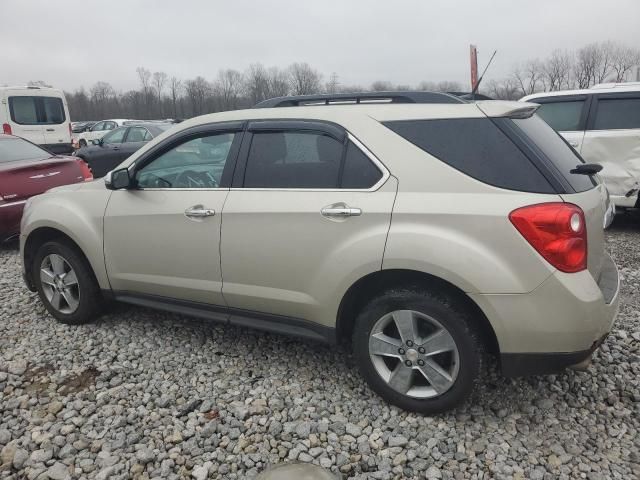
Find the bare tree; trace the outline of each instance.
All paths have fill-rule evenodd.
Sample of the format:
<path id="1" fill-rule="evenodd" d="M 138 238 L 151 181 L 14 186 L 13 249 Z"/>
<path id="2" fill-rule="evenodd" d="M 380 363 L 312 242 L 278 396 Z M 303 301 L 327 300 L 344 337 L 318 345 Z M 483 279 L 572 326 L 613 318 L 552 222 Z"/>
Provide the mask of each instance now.
<path id="1" fill-rule="evenodd" d="M 522 93 L 522 96 L 534 93 L 544 88 L 544 68 L 540 61 L 536 59 L 537 60 L 530 60 L 520 67 L 516 68 L 513 73 L 513 78 L 517 83 Z"/>
<path id="2" fill-rule="evenodd" d="M 295 95 L 304 95 L 318 93 L 321 91 L 321 81 L 322 77 L 320 73 L 315 70 L 307 63 L 294 63 L 289 68 L 289 73 L 292 93 Z"/>
<path id="3" fill-rule="evenodd" d="M 140 81 L 142 93 L 147 110 L 150 110 L 150 106 L 154 97 L 151 85 L 151 72 L 143 67 L 138 67 L 136 70 Z"/>
<path id="4" fill-rule="evenodd" d="M 611 66 L 613 73 L 615 82 L 621 82 L 625 81 L 628 75 L 632 70 L 635 67 L 640 65 L 640 50 L 633 48 L 620 45 L 615 48 L 612 60 Z"/>
<path id="5" fill-rule="evenodd" d="M 244 81 L 245 93 L 249 98 L 251 103 L 255 104 L 267 98 L 269 94 L 269 76 L 266 70 L 262 64 L 257 63 L 249 66 L 244 76 L 245 82 Z"/>
<path id="6" fill-rule="evenodd" d="M 229 110 L 236 109 L 238 104 L 239 98 L 243 87 L 242 83 L 243 81 L 241 72 L 231 69 L 221 70 L 214 85 L 214 90 L 219 98 L 220 106 L 221 110 Z"/>
<path id="7" fill-rule="evenodd" d="M 289 94 L 289 80 L 288 75 L 286 71 L 274 66 L 269 69 L 268 74 L 268 84 L 267 97 L 276 97 L 285 96 Z"/>
<path id="8" fill-rule="evenodd" d="M 388 81 L 376 81 L 371 84 L 370 90 L 375 92 L 379 92 L 390 91 L 394 89 L 394 87 L 392 83 Z"/>
<path id="9" fill-rule="evenodd" d="M 521 97 L 521 88 L 519 82 L 512 76 L 501 81 L 493 80 L 488 81 L 483 90 L 488 93 L 488 95 L 495 99 L 510 100 L 516 100 Z"/>
<path id="10" fill-rule="evenodd" d="M 161 117 L 163 113 L 162 110 L 162 94 L 165 85 L 167 81 L 167 74 L 164 72 L 153 72 L 153 88 L 154 88 L 158 103 L 158 111 Z"/>
<path id="11" fill-rule="evenodd" d="M 545 87 L 550 91 L 560 90 L 564 88 L 567 89 L 571 87 L 572 57 L 567 51 L 557 49 L 552 52 L 550 57 L 543 63 L 543 71 Z"/>
<path id="12" fill-rule="evenodd" d="M 52 86 L 46 82 L 42 80 L 30 80 L 27 85 L 29 86 L 48 87 L 50 88 Z"/>
<path id="13" fill-rule="evenodd" d="M 169 79 L 169 89 L 171 97 L 172 106 L 173 112 L 173 117 L 176 118 L 178 117 L 177 109 L 177 105 L 182 89 L 182 84 L 181 80 L 174 76 Z"/>
<path id="14" fill-rule="evenodd" d="M 207 99 L 210 95 L 212 90 L 211 85 L 203 77 L 199 76 L 194 79 L 186 81 L 185 88 L 186 93 L 191 103 L 193 116 L 197 116 L 205 113 L 204 108 Z"/>
<path id="15" fill-rule="evenodd" d="M 610 41 L 603 43 L 595 43 L 587 45 L 578 50 L 577 55 L 576 63 L 574 67 L 574 73 L 579 88 L 587 88 L 592 85 L 603 82 L 613 72 L 614 54 L 614 46 Z"/>

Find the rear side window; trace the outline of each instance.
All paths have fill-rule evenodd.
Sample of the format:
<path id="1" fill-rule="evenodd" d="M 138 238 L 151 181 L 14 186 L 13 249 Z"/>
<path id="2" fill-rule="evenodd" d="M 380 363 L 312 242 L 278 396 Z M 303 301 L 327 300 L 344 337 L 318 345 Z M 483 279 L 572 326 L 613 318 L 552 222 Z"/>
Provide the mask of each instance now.
<path id="1" fill-rule="evenodd" d="M 536 114 L 529 118 L 512 120 L 515 125 L 523 132 L 536 147 L 540 149 L 543 153 L 569 183 L 573 189 L 577 192 L 585 191 L 591 189 L 595 184 L 590 176 L 570 173 L 570 171 L 583 161 L 575 151 L 568 145 L 566 141 Z"/>
<path id="2" fill-rule="evenodd" d="M 539 193 L 554 193 L 552 186 L 534 165 L 510 139 L 488 118 L 475 118 L 471 119 L 453 119 L 392 121 L 383 124 L 418 147 L 454 168 L 482 182 L 505 189 Z"/>
<path id="3" fill-rule="evenodd" d="M 592 129 L 599 130 L 624 129 L 640 129 L 640 98 L 625 98 L 609 99 L 601 98 L 598 99 L 594 125 Z"/>
<path id="4" fill-rule="evenodd" d="M 584 100 L 578 101 L 556 102 L 542 104 L 537 111 L 538 115 L 553 128 L 557 131 L 576 131 L 580 130 L 580 122 L 584 104 Z M 532 102 L 536 102 L 535 98 Z"/>
<path id="5" fill-rule="evenodd" d="M 41 125 L 62 124 L 66 119 L 62 99 L 57 97 L 27 96 L 15 96 L 9 98 L 9 106 L 12 121 L 19 124 L 26 125 Z"/>
<path id="6" fill-rule="evenodd" d="M 297 132 L 284 131 L 280 132 L 254 133 L 247 161 L 244 182 L 244 188 L 308 188 L 329 189 L 338 187 L 343 145 L 332 137 L 319 133 Z"/>
<path id="7" fill-rule="evenodd" d="M 382 173 L 368 157 L 353 142 L 349 142 L 346 153 L 341 186 L 346 189 L 367 189 L 372 187 L 382 178 Z"/>

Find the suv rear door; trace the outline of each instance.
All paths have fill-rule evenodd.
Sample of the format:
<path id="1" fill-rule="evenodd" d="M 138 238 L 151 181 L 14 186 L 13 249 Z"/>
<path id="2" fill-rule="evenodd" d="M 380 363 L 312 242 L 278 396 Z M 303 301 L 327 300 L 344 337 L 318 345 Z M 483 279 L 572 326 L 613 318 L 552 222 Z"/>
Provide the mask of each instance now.
<path id="1" fill-rule="evenodd" d="M 591 100 L 591 96 L 585 95 L 565 95 L 559 96 L 542 97 L 529 100 L 542 106 L 537 110 L 538 115 L 563 136 L 576 151 L 581 152 L 589 109 Z"/>
<path id="2" fill-rule="evenodd" d="M 253 121 L 248 125 L 231 191 L 224 206 L 221 248 L 224 297 L 229 307 L 313 321 L 333 327 L 337 310 L 337 292 L 343 293 L 355 280 L 381 267 L 383 252 L 398 182 L 357 140 L 336 124 L 314 121 Z M 232 316 L 230 321 L 241 324 L 248 322 L 246 316 Z M 251 324 L 260 328 L 261 319 Z"/>
<path id="3" fill-rule="evenodd" d="M 640 92 L 613 92 L 594 95 L 594 102 L 588 122 L 583 147 L 581 153 L 587 162 L 600 163 L 604 168 L 602 172 L 614 202 L 621 206 L 631 207 L 635 205 L 637 194 L 637 190 L 640 186 Z"/>

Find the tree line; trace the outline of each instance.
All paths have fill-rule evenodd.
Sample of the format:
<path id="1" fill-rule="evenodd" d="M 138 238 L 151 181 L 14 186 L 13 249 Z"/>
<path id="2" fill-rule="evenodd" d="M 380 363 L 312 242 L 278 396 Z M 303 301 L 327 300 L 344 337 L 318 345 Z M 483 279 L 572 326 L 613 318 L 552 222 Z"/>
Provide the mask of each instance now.
<path id="1" fill-rule="evenodd" d="M 250 107 L 263 100 L 276 96 L 373 91 L 409 90 L 434 91 L 469 91 L 460 82 L 450 81 L 434 82 L 424 81 L 416 85 L 393 84 L 387 81 L 376 81 L 369 85 L 343 85 L 335 72 L 325 79 L 321 72 L 306 63 L 293 63 L 288 68 L 268 67 L 256 62 L 242 72 L 234 69 L 221 69 L 216 78 L 210 80 L 200 76 L 190 79 L 184 79 L 161 72 L 153 72 L 143 67 L 136 68 L 140 88 L 122 92 L 117 91 L 108 82 L 100 81 L 87 90 L 83 87 L 73 92 L 65 92 L 73 120 L 97 120 L 107 118 L 130 118 L 141 119 L 164 118 L 187 118 L 208 113 Z M 479 91 L 496 99 L 514 100 L 530 93 L 588 87 L 606 81 L 625 81 L 630 79 L 634 69 L 640 65 L 640 50 L 611 42 L 602 42 L 587 45 L 575 51 L 556 50 L 545 59 L 532 59 L 515 66 L 507 77 L 483 82 Z M 45 82 L 31 82 L 39 85 Z"/>

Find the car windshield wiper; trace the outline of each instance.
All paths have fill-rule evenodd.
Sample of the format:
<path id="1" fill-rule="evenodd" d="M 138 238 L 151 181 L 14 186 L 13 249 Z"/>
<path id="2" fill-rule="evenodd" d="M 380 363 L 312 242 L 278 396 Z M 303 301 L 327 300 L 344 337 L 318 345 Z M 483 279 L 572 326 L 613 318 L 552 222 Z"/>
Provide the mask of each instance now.
<path id="1" fill-rule="evenodd" d="M 602 165 L 593 163 L 590 164 L 586 163 L 577 165 L 574 169 L 570 170 L 570 173 L 575 174 L 590 175 L 594 175 L 598 173 L 603 169 Z"/>

